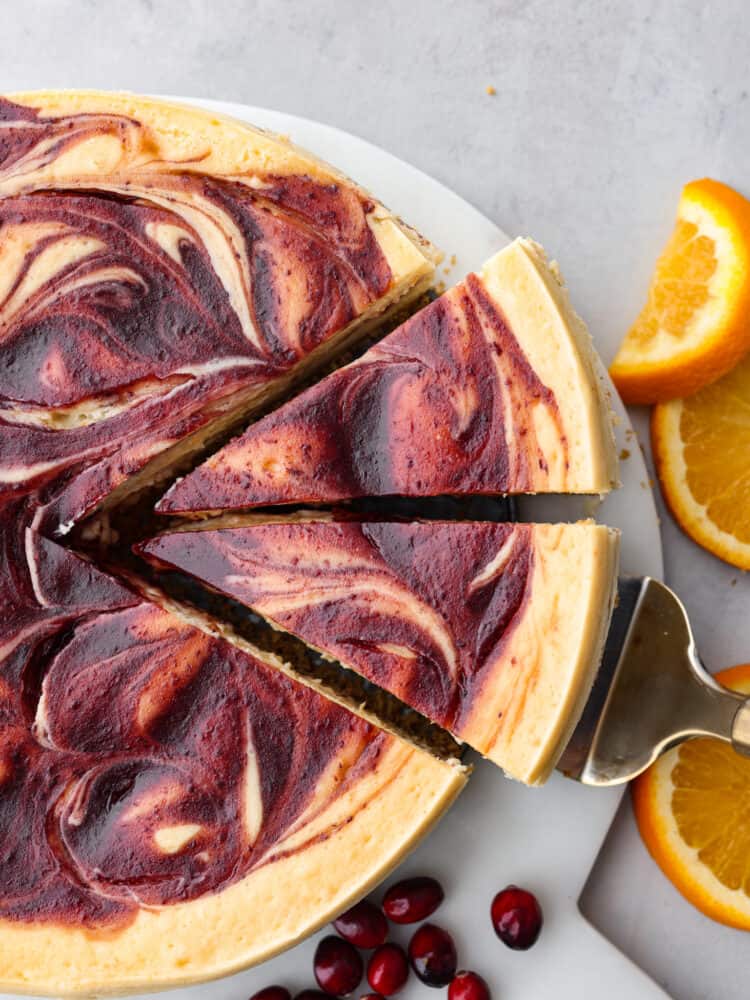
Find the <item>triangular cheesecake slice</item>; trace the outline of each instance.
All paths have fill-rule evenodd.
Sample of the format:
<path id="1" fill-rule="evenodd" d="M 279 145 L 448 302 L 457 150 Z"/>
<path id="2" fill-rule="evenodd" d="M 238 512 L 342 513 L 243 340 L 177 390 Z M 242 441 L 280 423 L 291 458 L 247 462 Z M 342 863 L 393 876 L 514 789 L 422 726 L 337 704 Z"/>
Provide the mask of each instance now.
<path id="1" fill-rule="evenodd" d="M 600 494 L 615 486 L 616 466 L 611 416 L 601 368 L 584 325 L 571 309 L 565 289 L 539 247 L 527 240 L 517 240 L 488 261 L 480 273 L 471 275 L 411 318 L 355 362 L 329 376 L 257 423 L 167 492 L 157 509 L 165 513 L 193 514 L 287 503 L 330 503 L 368 496 L 412 496 L 551 492 Z"/>
<path id="2" fill-rule="evenodd" d="M 543 525 L 449 522 L 394 523 L 390 522 L 285 520 L 167 533 L 145 544 L 140 551 L 157 564 L 181 570 L 223 594 L 244 603 L 279 629 L 289 631 L 317 650 L 366 677 L 494 761 L 514 778 L 536 785 L 549 775 L 577 720 L 599 663 L 615 591 L 618 543 L 616 531 L 591 523 Z"/>

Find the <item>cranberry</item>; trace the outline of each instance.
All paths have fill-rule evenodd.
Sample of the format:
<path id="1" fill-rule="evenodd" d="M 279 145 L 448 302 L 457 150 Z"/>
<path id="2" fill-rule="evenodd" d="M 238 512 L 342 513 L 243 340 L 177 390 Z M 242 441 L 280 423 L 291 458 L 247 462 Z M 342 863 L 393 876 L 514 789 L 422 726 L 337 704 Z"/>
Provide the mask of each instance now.
<path id="1" fill-rule="evenodd" d="M 360 1000 L 382 1000 L 381 994 L 377 993 L 369 993 L 367 994 L 363 994 L 360 998 Z"/>
<path id="2" fill-rule="evenodd" d="M 367 971 L 367 976 L 370 986 L 382 996 L 390 996 L 401 990 L 407 981 L 409 973 L 409 968 L 406 954 L 399 945 L 389 942 L 379 947 L 370 958 Z"/>
<path id="3" fill-rule="evenodd" d="M 402 880 L 388 889 L 383 900 L 383 908 L 387 917 L 392 921 L 399 924 L 415 923 L 425 919 L 434 913 L 444 899 L 444 892 L 439 882 L 433 878 L 424 876 Z"/>
<path id="4" fill-rule="evenodd" d="M 409 956 L 412 967 L 422 982 L 429 986 L 440 987 L 448 985 L 456 974 L 457 962 L 456 948 L 452 938 L 445 930 L 433 924 L 425 923 L 413 935 L 409 944 Z"/>
<path id="5" fill-rule="evenodd" d="M 292 1000 L 290 991 L 284 987 L 275 985 L 265 988 L 255 993 L 249 1000 Z"/>
<path id="6" fill-rule="evenodd" d="M 491 918 L 496 935 L 510 948 L 517 950 L 526 950 L 536 942 L 542 927 L 543 919 L 542 911 L 536 897 L 531 893 L 514 885 L 509 885 L 495 896 L 491 905 Z"/>
<path id="7" fill-rule="evenodd" d="M 333 934 L 324 938 L 319 942 L 315 952 L 313 965 L 315 978 L 322 990 L 331 995 L 344 996 L 353 992 L 361 982 L 363 971 L 363 964 L 361 956 L 351 944 Z"/>
<path id="8" fill-rule="evenodd" d="M 469 971 L 459 971 L 450 984 L 448 990 L 448 1000 L 490 1000 L 490 993 L 488 985 L 483 978 L 476 973 Z"/>
<path id="9" fill-rule="evenodd" d="M 329 994 L 313 989 L 306 989 L 295 995 L 294 1000 L 329 1000 Z"/>
<path id="10" fill-rule="evenodd" d="M 368 949 L 374 948 L 384 943 L 388 932 L 388 923 L 382 911 L 373 903 L 363 900 L 341 915 L 332 925 L 343 938 L 359 948 Z"/>

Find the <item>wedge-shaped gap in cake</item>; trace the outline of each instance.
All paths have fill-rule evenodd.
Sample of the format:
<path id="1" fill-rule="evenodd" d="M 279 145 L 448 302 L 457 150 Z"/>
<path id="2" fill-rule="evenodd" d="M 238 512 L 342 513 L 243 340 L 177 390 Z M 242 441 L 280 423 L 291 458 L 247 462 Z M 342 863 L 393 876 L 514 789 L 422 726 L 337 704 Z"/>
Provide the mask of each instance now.
<path id="1" fill-rule="evenodd" d="M 456 765 L 464 756 L 466 747 L 442 727 L 436 724 L 382 687 L 343 664 L 330 653 L 303 640 L 291 632 L 279 628 L 258 612 L 202 580 L 165 565 L 147 556 L 148 564 L 138 563 L 142 571 L 136 578 L 132 570 L 127 571 L 131 584 L 149 599 L 209 634 L 223 637 L 267 665 L 312 688 L 326 698 L 353 712 L 372 724 L 443 761 Z"/>

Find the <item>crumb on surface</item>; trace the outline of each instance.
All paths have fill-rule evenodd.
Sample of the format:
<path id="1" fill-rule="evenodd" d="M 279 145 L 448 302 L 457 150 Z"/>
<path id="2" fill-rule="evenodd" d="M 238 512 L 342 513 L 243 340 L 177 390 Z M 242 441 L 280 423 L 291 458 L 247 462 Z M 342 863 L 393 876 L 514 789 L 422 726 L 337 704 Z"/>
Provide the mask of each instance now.
<path id="1" fill-rule="evenodd" d="M 592 496 L 584 498 L 583 507 L 584 512 L 587 517 L 594 517 L 602 502 L 602 496 Z"/>
<path id="2" fill-rule="evenodd" d="M 488 85 L 486 88 L 486 92 L 488 96 L 495 96 L 497 92 L 495 87 L 492 85 Z"/>
<path id="3" fill-rule="evenodd" d="M 448 275 L 455 266 L 457 262 L 457 256 L 453 252 L 447 260 L 446 265 L 442 269 L 443 274 Z"/>
<path id="4" fill-rule="evenodd" d="M 623 448 L 619 454 L 619 459 L 623 461 L 627 460 L 631 456 L 631 452 L 628 448 Z"/>

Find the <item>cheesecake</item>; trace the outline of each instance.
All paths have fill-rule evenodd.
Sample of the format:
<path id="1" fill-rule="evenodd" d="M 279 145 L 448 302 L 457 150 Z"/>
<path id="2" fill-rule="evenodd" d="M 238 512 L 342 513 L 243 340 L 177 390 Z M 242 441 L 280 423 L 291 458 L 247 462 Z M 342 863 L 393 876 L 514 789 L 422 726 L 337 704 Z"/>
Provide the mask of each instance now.
<path id="1" fill-rule="evenodd" d="M 538 245 L 520 238 L 492 257 L 478 273 L 472 273 L 346 367 L 337 370 L 249 428 L 170 489 L 157 508 L 161 513 L 193 515 L 279 504 L 328 504 L 368 497 L 548 493 L 603 494 L 617 484 L 616 458 L 608 390 L 587 329 L 571 308 L 564 285 Z"/>
<path id="2" fill-rule="evenodd" d="M 0 482 L 0 493 L 29 489 L 73 469 L 81 473 L 56 496 L 47 518 L 64 529 L 99 505 L 110 506 L 195 457 L 238 419 L 268 405 L 293 383 L 421 293 L 432 280 L 437 251 L 356 184 L 285 139 L 215 113 L 146 97 L 85 91 L 43 91 L 0 97 Z"/>
<path id="3" fill-rule="evenodd" d="M 578 720 L 600 662 L 616 588 L 618 533 L 589 522 L 553 525 L 431 521 L 410 523 L 358 520 L 259 520 L 252 516 L 223 526 L 171 531 L 145 543 L 139 550 L 158 566 L 180 571 L 256 612 L 274 627 L 294 634 L 314 649 L 378 685 L 500 766 L 508 775 L 531 785 L 547 779 Z"/>
<path id="4" fill-rule="evenodd" d="M 197 606 L 172 599 L 126 553 L 131 534 L 144 536 L 151 500 L 213 451 L 216 456 L 166 494 L 161 511 L 194 514 L 268 504 L 332 503 L 365 496 L 539 492 L 605 492 L 616 480 L 606 393 L 586 332 L 538 246 L 518 240 L 363 356 L 274 413 L 271 407 L 414 306 L 433 280 L 438 252 L 359 185 L 284 138 L 209 111 L 129 94 L 46 90 L 0 98 L 0 670 L 0 990 L 59 996 L 121 994 L 181 986 L 238 971 L 288 948 L 367 893 L 425 834 L 466 784 L 458 741 L 471 745 L 520 780 L 538 784 L 549 773 L 576 720 L 596 667 L 611 607 L 617 548 L 616 535 L 599 526 L 367 521 L 332 514 L 293 518 L 238 515 L 161 535 L 137 548 L 155 567 L 201 591 Z M 310 673 L 230 625 L 232 611 L 253 608 L 267 632 L 297 643 L 313 657 Z M 220 451 L 230 436 L 258 417 L 244 436 Z"/>

